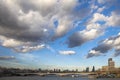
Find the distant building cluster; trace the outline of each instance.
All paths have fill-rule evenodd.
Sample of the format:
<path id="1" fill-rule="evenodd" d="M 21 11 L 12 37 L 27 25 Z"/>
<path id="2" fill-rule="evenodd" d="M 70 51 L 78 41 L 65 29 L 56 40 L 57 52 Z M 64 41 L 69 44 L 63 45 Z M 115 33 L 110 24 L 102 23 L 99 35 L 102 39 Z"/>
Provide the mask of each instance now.
<path id="1" fill-rule="evenodd" d="M 104 72 L 108 72 L 109 73 L 113 72 L 120 71 L 120 68 L 116 68 L 115 66 L 115 62 L 111 59 L 113 58 L 109 58 L 108 61 L 108 65 L 106 66 L 102 66 L 102 67 L 101 71 Z"/>

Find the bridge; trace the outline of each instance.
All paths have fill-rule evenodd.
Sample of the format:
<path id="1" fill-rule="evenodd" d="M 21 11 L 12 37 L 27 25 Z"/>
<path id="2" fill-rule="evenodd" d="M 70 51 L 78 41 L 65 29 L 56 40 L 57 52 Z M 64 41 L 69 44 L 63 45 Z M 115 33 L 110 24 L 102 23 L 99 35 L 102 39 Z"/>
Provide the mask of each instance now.
<path id="1" fill-rule="evenodd" d="M 82 72 L 80 73 L 34 73 L 35 74 L 40 76 L 53 75 L 61 76 L 74 75 L 87 76 L 91 74 L 96 74 L 91 72 L 87 73 Z M 32 74 L 33 74 L 33 73 L 32 73 Z"/>
<path id="2" fill-rule="evenodd" d="M 66 76 L 75 77 L 93 77 L 97 76 L 97 73 L 93 72 L 87 72 L 89 73 L 84 72 L 74 73 L 51 73 L 47 72 L 49 73 L 20 73 L 21 76 L 37 76 L 35 75 L 43 77 L 41 76 L 58 76 L 62 77 Z"/>

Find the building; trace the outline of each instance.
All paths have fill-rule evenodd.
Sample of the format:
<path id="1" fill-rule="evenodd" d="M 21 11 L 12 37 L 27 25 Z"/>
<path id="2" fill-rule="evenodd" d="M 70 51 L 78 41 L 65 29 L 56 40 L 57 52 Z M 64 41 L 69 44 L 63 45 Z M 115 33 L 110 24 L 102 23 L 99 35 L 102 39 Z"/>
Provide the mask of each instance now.
<path id="1" fill-rule="evenodd" d="M 108 71 L 113 72 L 111 71 L 115 71 L 115 62 L 111 59 L 113 58 L 109 58 L 108 61 Z"/>
<path id="2" fill-rule="evenodd" d="M 106 66 L 102 66 L 102 70 L 101 68 L 100 71 L 99 70 L 98 75 L 103 75 L 104 73 L 104 75 L 108 74 L 112 74 L 117 75 L 115 76 L 120 78 L 120 67 L 118 68 L 115 67 L 115 62 L 111 59 L 113 58 L 109 58 L 108 61 L 108 65 Z"/>
<path id="3" fill-rule="evenodd" d="M 104 72 L 108 71 L 108 66 L 102 66 L 102 70 L 100 70 Z"/>
<path id="4" fill-rule="evenodd" d="M 86 72 L 89 72 L 89 67 L 87 67 L 86 70 Z"/>
<path id="5" fill-rule="evenodd" d="M 101 71 L 106 72 L 111 72 L 115 71 L 115 62 L 111 59 L 113 58 L 109 58 L 108 61 L 108 65 L 106 66 L 102 66 L 102 67 Z"/>

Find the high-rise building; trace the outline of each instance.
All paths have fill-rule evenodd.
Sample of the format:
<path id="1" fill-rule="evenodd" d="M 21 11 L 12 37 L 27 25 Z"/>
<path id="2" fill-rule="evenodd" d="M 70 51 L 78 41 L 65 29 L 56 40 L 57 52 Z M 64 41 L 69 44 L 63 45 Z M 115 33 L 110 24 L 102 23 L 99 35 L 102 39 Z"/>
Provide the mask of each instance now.
<path id="1" fill-rule="evenodd" d="M 116 68 L 115 66 L 115 62 L 111 59 L 113 58 L 109 58 L 108 61 L 108 65 L 106 66 L 102 66 L 102 69 L 99 70 L 103 72 L 100 74 L 118 74 L 118 76 L 120 72 L 120 68 Z"/>
<path id="2" fill-rule="evenodd" d="M 86 70 L 86 72 L 89 72 L 89 67 L 87 67 Z"/>
<path id="3" fill-rule="evenodd" d="M 92 72 L 95 72 L 95 67 L 93 65 Z"/>
<path id="4" fill-rule="evenodd" d="M 109 58 L 108 61 L 108 71 L 114 71 L 115 67 L 115 62 L 111 59 L 113 58 Z"/>
<path id="5" fill-rule="evenodd" d="M 109 72 L 115 71 L 115 62 L 111 59 L 113 58 L 109 58 L 108 61 L 108 65 L 106 66 L 102 66 L 102 71 L 106 71 Z"/>

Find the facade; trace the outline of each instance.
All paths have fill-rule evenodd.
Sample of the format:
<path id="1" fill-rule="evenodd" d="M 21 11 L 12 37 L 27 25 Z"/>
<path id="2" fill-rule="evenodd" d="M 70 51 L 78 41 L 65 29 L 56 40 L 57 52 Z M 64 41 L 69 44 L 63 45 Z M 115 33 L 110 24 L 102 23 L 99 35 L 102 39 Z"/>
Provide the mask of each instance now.
<path id="1" fill-rule="evenodd" d="M 109 58 L 108 61 L 108 71 L 113 72 L 111 71 L 115 71 L 115 62 L 111 59 L 113 58 Z"/>
<path id="2" fill-rule="evenodd" d="M 108 71 L 108 66 L 102 66 L 102 70 L 100 70 L 104 72 Z"/>
<path id="3" fill-rule="evenodd" d="M 115 62 L 111 59 L 113 58 L 109 58 L 108 61 L 108 65 L 106 66 L 102 66 L 102 69 L 100 69 L 101 73 L 99 74 L 116 74 L 116 76 L 120 77 L 120 68 L 116 68 L 115 66 Z"/>
<path id="4" fill-rule="evenodd" d="M 109 72 L 115 71 L 115 62 L 111 59 L 113 58 L 109 58 L 108 61 L 108 65 L 106 66 L 102 66 L 102 70 L 100 71 Z"/>

